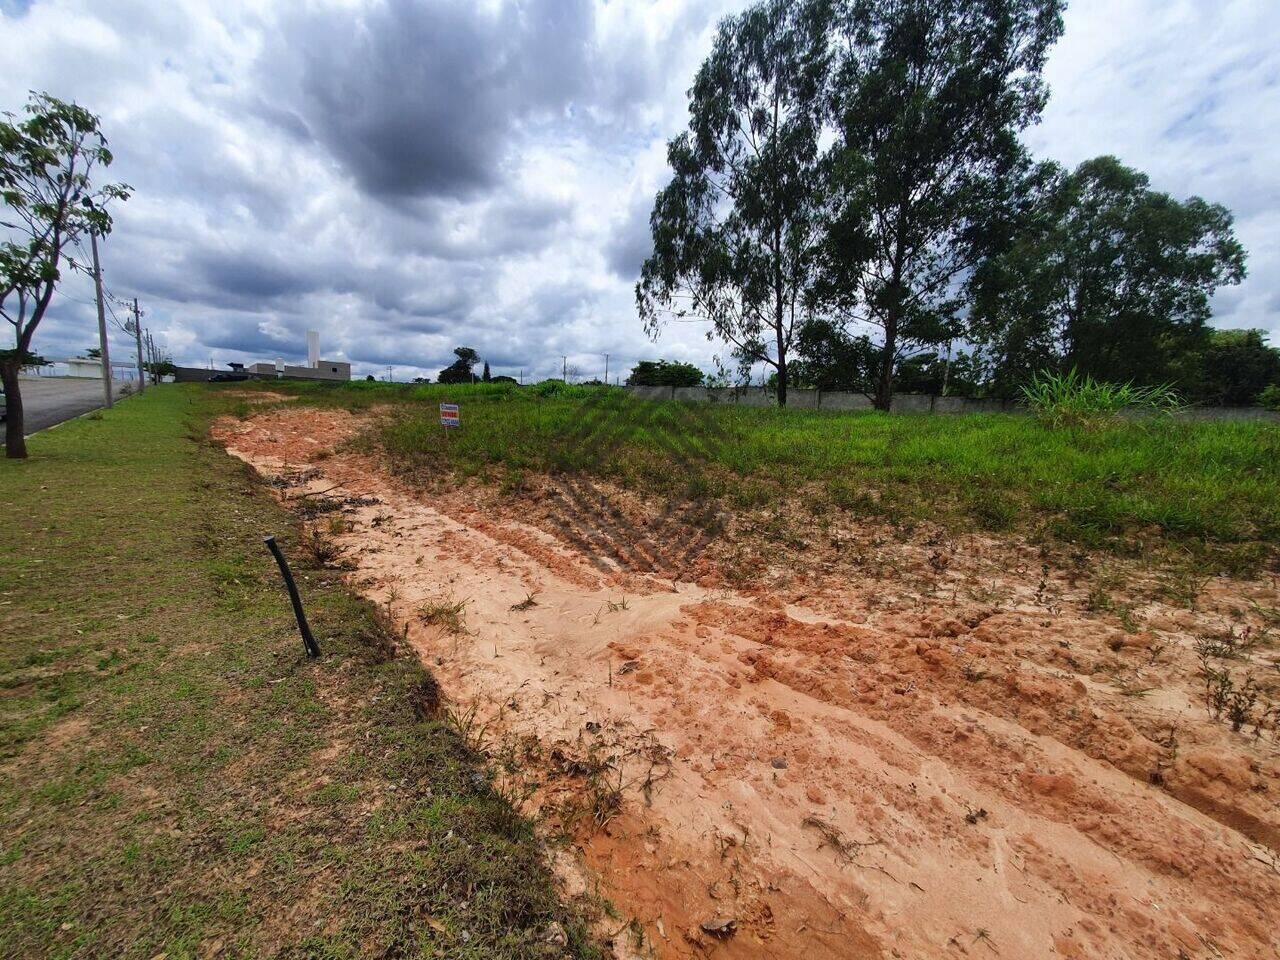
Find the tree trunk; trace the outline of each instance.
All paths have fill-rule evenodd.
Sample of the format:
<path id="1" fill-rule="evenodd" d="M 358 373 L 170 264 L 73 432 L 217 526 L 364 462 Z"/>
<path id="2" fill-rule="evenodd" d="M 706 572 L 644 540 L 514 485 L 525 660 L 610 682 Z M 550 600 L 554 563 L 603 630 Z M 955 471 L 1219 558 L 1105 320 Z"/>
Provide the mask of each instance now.
<path id="1" fill-rule="evenodd" d="M 892 275 L 889 289 L 891 294 L 884 322 L 885 339 L 874 401 L 875 409 L 890 411 L 893 391 L 893 371 L 899 326 L 903 311 L 902 277 L 904 252 L 902 234 L 902 225 L 904 214 L 900 211 L 898 217 L 898 227 L 892 265 Z"/>
<path id="2" fill-rule="evenodd" d="M 897 320 L 892 313 L 884 319 L 884 347 L 881 352 L 881 369 L 876 380 L 876 410 L 888 411 L 893 402 L 893 353 L 897 348 Z"/>
<path id="3" fill-rule="evenodd" d="M 783 330 L 784 316 L 783 300 L 781 288 L 779 287 L 777 293 L 775 321 L 776 327 L 777 366 L 778 380 L 778 403 L 779 407 L 785 407 L 787 402 L 788 372 L 786 354 L 786 344 Z"/>
<path id="4" fill-rule="evenodd" d="M 20 368 L 19 358 L 15 357 L 0 363 L 0 380 L 3 384 L 7 402 L 7 410 L 5 426 L 5 453 L 7 458 L 14 459 L 28 457 L 24 434 L 24 416 L 18 375 Z"/>
<path id="5" fill-rule="evenodd" d="M 875 409 L 890 411 L 893 389 L 893 365 L 896 349 L 898 318 L 896 306 L 891 306 L 886 315 L 884 326 L 885 336 L 874 400 Z"/>

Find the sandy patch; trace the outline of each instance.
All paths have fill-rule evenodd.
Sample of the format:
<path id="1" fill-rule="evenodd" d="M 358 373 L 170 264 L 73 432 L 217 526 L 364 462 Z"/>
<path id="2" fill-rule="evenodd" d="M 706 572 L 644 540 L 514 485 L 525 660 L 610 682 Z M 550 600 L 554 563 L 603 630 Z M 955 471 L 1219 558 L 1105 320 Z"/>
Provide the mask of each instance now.
<path id="1" fill-rule="evenodd" d="M 1197 612 L 1148 602 L 1137 631 L 1090 612 L 1070 573 L 1030 563 L 1015 550 L 986 540 L 943 562 L 928 544 L 878 541 L 863 553 L 895 571 L 857 577 L 841 566 L 740 591 L 703 569 L 697 584 L 602 561 L 532 508 L 520 518 L 459 495 L 416 496 L 363 458 L 344 455 L 315 460 L 359 426 L 349 413 L 291 408 L 217 426 L 216 436 L 299 504 L 308 494 L 358 499 L 344 508 L 350 530 L 337 538 L 354 565 L 351 581 L 408 625 L 408 637 L 459 711 L 472 710 L 509 789 L 542 815 L 549 831 L 567 830 L 589 887 L 596 884 L 624 914 L 615 941 L 620 954 L 742 957 L 1275 957 L 1280 949 L 1280 769 L 1274 739 L 1235 732 L 1206 714 L 1190 644 L 1198 633 L 1221 630 L 1232 609 L 1245 623 L 1250 600 L 1280 606 L 1274 584 L 1211 583 Z M 422 620 L 424 607 L 465 600 L 463 632 Z M 1276 672 L 1263 650 L 1254 667 Z"/>

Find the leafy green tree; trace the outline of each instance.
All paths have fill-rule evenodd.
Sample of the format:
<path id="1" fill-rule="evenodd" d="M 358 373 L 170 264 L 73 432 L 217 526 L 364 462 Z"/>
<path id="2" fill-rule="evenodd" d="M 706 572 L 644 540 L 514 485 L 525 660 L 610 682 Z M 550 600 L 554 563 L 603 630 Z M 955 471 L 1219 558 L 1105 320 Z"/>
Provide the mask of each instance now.
<path id="1" fill-rule="evenodd" d="M 764 0 L 721 22 L 710 54 L 697 73 L 689 97 L 690 128 L 667 145 L 673 179 L 657 196 L 651 217 L 654 252 L 643 266 L 635 297 L 647 333 L 655 339 L 668 319 L 696 320 L 708 323 L 707 337 L 728 343 L 739 356 L 774 367 L 778 376 L 778 404 L 786 405 L 789 354 L 797 326 L 809 313 L 819 239 L 819 214 L 822 195 L 817 187 L 823 89 L 829 58 L 830 4 L 821 0 Z"/>
<path id="2" fill-rule="evenodd" d="M 703 383 L 703 372 L 697 367 L 689 363 L 659 361 L 639 361 L 632 370 L 626 381 L 627 386 L 663 386 L 686 387 L 697 386 Z"/>
<path id="3" fill-rule="evenodd" d="M 843 325 L 827 317 L 809 318 L 797 334 L 795 371 L 797 383 L 803 386 L 828 391 L 842 391 L 870 393 L 873 388 L 877 351 L 867 335 L 852 335 Z"/>
<path id="4" fill-rule="evenodd" d="M 82 107 L 42 94 L 32 94 L 21 117 L 6 111 L 0 120 L 0 194 L 4 207 L 0 217 L 5 239 L 0 240 L 0 315 L 14 327 L 14 348 L 0 350 L 0 378 L 9 400 L 6 427 L 6 455 L 13 459 L 27 456 L 19 372 L 30 356 L 33 338 L 51 302 L 65 266 L 76 266 L 66 252 L 77 240 L 91 232 L 104 237 L 113 225 L 107 206 L 111 201 L 127 199 L 131 190 L 124 184 L 94 186 L 95 169 L 107 167 L 113 160 L 96 116 Z"/>
<path id="5" fill-rule="evenodd" d="M 973 354 L 959 350 L 949 358 L 945 353 L 928 351 L 905 359 L 899 365 L 895 375 L 896 388 L 900 392 L 925 394 L 940 396 L 975 397 L 982 393 L 984 384 L 983 369 L 980 360 Z"/>
<path id="6" fill-rule="evenodd" d="M 485 361 L 483 366 L 482 381 L 487 383 L 491 381 L 491 375 L 489 363 Z"/>
<path id="7" fill-rule="evenodd" d="M 841 57 L 834 68 L 830 102 L 837 136 L 827 158 L 830 212 L 824 256 L 822 297 L 839 319 L 856 329 L 872 331 L 877 345 L 874 403 L 887 410 L 893 393 L 895 369 L 904 357 L 957 337 L 963 301 L 960 280 L 1005 237 L 1022 174 L 1029 164 L 1017 134 L 1039 117 L 1048 96 L 1040 75 L 1049 49 L 1062 32 L 1061 0 L 844 0 L 837 21 Z"/>
<path id="8" fill-rule="evenodd" d="M 177 367 L 171 358 L 165 357 L 157 361 L 145 363 L 145 368 L 154 380 L 158 380 L 166 376 L 176 375 Z"/>
<path id="9" fill-rule="evenodd" d="M 475 379 L 473 368 L 476 363 L 480 361 L 480 356 L 476 350 L 463 346 L 455 348 L 454 353 L 457 359 L 447 367 L 440 371 L 436 382 L 443 384 L 473 383 Z"/>
<path id="10" fill-rule="evenodd" d="M 1268 385 L 1280 382 L 1280 350 L 1266 345 L 1266 331 L 1254 329 L 1209 330 L 1203 347 L 1191 354 L 1187 366 L 1191 367 L 1178 382 L 1184 393 L 1206 403 L 1233 406 L 1254 405 Z"/>
<path id="11" fill-rule="evenodd" d="M 1041 167 L 1024 217 L 1009 248 L 980 265 L 970 282 L 974 296 L 970 336 L 994 353 L 998 381 L 1007 388 L 1025 381 L 1034 371 L 1076 369 L 1101 381 L 1153 384 L 1176 379 L 1178 358 L 1203 347 L 1211 294 L 1222 285 L 1238 283 L 1245 275 L 1245 252 L 1233 234 L 1231 214 L 1223 207 L 1194 197 L 1182 202 L 1151 188 L 1147 176 L 1106 155 L 1085 162 L 1070 173 L 1052 164 Z"/>

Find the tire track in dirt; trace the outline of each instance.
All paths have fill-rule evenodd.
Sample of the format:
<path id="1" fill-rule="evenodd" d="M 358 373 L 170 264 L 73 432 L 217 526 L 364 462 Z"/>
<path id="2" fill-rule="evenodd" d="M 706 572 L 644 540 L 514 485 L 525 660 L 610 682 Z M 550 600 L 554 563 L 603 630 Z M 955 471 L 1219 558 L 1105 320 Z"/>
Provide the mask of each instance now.
<path id="1" fill-rule="evenodd" d="M 268 478 L 308 469 L 309 479 L 292 490 L 375 496 L 379 502 L 345 509 L 351 531 L 337 538 L 355 566 L 351 581 L 409 626 L 407 636 L 460 710 L 473 710 L 508 788 L 572 838 L 571 891 L 601 890 L 624 913 L 614 940 L 619 956 L 825 957 L 1276 957 L 1280 876 L 1274 865 L 1279 776 L 1273 757 L 1230 752 L 1183 692 L 1172 688 L 1155 704 L 1121 696 L 1099 685 L 1089 667 L 1131 640 L 1094 620 L 933 597 L 911 612 L 882 608 L 867 585 L 830 583 L 805 602 L 634 575 L 536 527 L 443 497 L 418 498 L 361 457 L 320 456 L 356 428 L 345 414 L 291 409 L 218 426 L 216 436 Z M 465 601 L 465 633 L 453 634 L 421 620 L 422 608 L 441 601 Z M 1173 716 L 1184 748 L 1163 752 L 1156 729 Z M 1147 781 L 1161 770 L 1167 790 Z"/>

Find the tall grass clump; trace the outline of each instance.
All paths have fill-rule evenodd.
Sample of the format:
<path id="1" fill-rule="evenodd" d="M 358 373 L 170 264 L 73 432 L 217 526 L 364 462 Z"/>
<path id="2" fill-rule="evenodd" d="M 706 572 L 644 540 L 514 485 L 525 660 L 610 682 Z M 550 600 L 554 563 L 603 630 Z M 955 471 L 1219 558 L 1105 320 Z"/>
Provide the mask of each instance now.
<path id="1" fill-rule="evenodd" d="M 1113 423 L 1126 409 L 1157 413 L 1171 413 L 1182 407 L 1182 400 L 1170 385 L 1137 386 L 1131 383 L 1117 384 L 1099 381 L 1072 368 L 1068 373 L 1061 374 L 1045 371 L 1034 374 L 1029 382 L 1021 388 L 1023 396 L 1040 421 L 1056 429 L 1095 429 Z"/>

